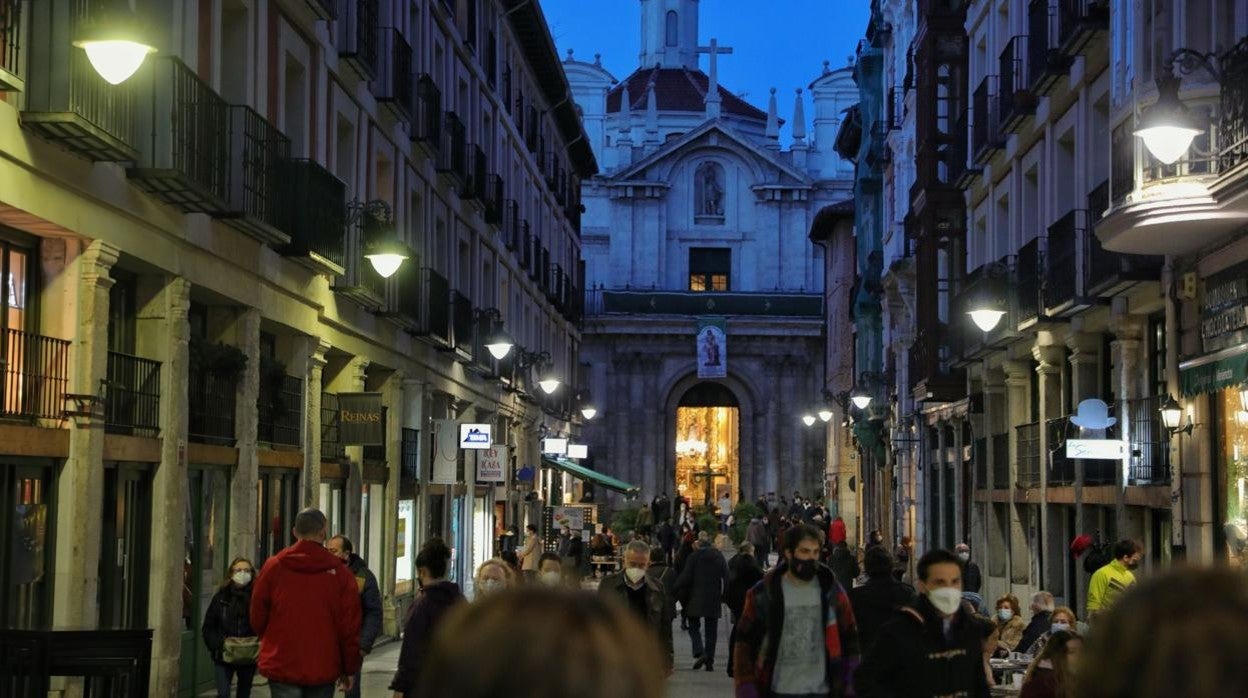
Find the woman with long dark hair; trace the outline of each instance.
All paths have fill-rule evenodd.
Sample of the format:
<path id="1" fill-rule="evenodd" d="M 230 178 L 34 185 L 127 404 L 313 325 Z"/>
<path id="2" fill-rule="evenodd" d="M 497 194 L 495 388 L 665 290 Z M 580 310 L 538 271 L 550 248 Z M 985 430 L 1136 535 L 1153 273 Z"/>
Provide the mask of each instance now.
<path id="1" fill-rule="evenodd" d="M 1052 634 L 1040 655 L 1036 657 L 1028 668 L 1024 677 L 1020 698 L 1071 698 L 1076 695 L 1073 674 L 1078 656 L 1082 649 L 1082 637 L 1075 631 L 1059 631 Z"/>
<path id="2" fill-rule="evenodd" d="M 257 668 L 256 663 L 260 643 L 250 624 L 249 613 L 255 570 L 250 560 L 240 557 L 231 562 L 227 576 L 207 607 L 203 621 L 201 634 L 213 661 L 218 698 L 229 698 L 231 683 L 237 678 L 236 698 L 249 698 Z"/>

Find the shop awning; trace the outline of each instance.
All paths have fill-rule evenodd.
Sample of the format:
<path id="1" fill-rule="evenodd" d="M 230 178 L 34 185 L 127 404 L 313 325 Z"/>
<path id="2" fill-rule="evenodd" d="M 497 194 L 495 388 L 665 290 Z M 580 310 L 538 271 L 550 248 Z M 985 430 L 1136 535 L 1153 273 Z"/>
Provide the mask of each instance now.
<path id="1" fill-rule="evenodd" d="M 1248 344 L 1243 344 L 1180 363 L 1180 384 L 1183 395 L 1188 396 L 1211 392 L 1238 385 L 1248 379 Z"/>
<path id="2" fill-rule="evenodd" d="M 595 471 L 569 460 L 550 457 L 542 457 L 543 465 L 565 472 L 579 479 L 587 481 L 627 495 L 637 495 L 641 488 Z"/>

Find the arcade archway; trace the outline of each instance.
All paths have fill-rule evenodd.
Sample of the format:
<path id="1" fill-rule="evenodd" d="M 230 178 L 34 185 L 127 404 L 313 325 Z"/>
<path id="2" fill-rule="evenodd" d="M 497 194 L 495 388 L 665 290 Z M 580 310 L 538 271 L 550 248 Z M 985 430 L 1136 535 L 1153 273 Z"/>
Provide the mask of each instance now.
<path id="1" fill-rule="evenodd" d="M 676 409 L 675 474 L 676 491 L 690 500 L 694 505 L 715 503 L 726 494 L 735 504 L 740 490 L 739 477 L 740 453 L 740 405 L 734 393 L 722 384 L 711 382 L 700 382 L 682 393 Z"/>

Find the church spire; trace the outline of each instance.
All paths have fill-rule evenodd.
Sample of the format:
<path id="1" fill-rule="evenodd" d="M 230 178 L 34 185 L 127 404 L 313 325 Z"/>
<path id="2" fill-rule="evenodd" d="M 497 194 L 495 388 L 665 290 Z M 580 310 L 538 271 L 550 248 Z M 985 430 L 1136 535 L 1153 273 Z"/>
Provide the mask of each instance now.
<path id="1" fill-rule="evenodd" d="M 645 118 L 645 136 L 644 141 L 648 146 L 653 145 L 658 145 L 659 141 L 659 128 L 657 104 L 657 99 L 655 91 L 655 82 L 652 75 L 647 87 L 647 102 Z"/>
<path id="2" fill-rule="evenodd" d="M 776 87 L 771 87 L 770 93 L 766 126 L 765 135 L 765 146 L 770 149 L 779 149 L 779 123 L 776 92 Z"/>
<path id="3" fill-rule="evenodd" d="M 792 136 L 796 145 L 799 141 L 804 144 L 806 136 L 806 128 L 802 95 L 802 88 L 797 88 L 793 115 L 792 130 Z"/>
<path id="4" fill-rule="evenodd" d="M 658 64 L 663 68 L 685 68 L 696 71 L 698 64 L 698 28 L 699 0 L 641 0 L 641 45 L 639 66 L 646 67 Z"/>

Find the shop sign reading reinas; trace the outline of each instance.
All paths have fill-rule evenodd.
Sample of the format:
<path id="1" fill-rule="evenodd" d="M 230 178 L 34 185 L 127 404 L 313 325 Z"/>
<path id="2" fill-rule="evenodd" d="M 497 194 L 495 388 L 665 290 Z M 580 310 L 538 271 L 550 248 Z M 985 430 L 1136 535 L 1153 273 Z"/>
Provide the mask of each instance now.
<path id="1" fill-rule="evenodd" d="M 382 404 L 382 394 L 378 392 L 369 393 L 339 393 L 338 398 L 338 426 L 339 442 L 346 445 L 385 445 L 385 409 Z"/>

